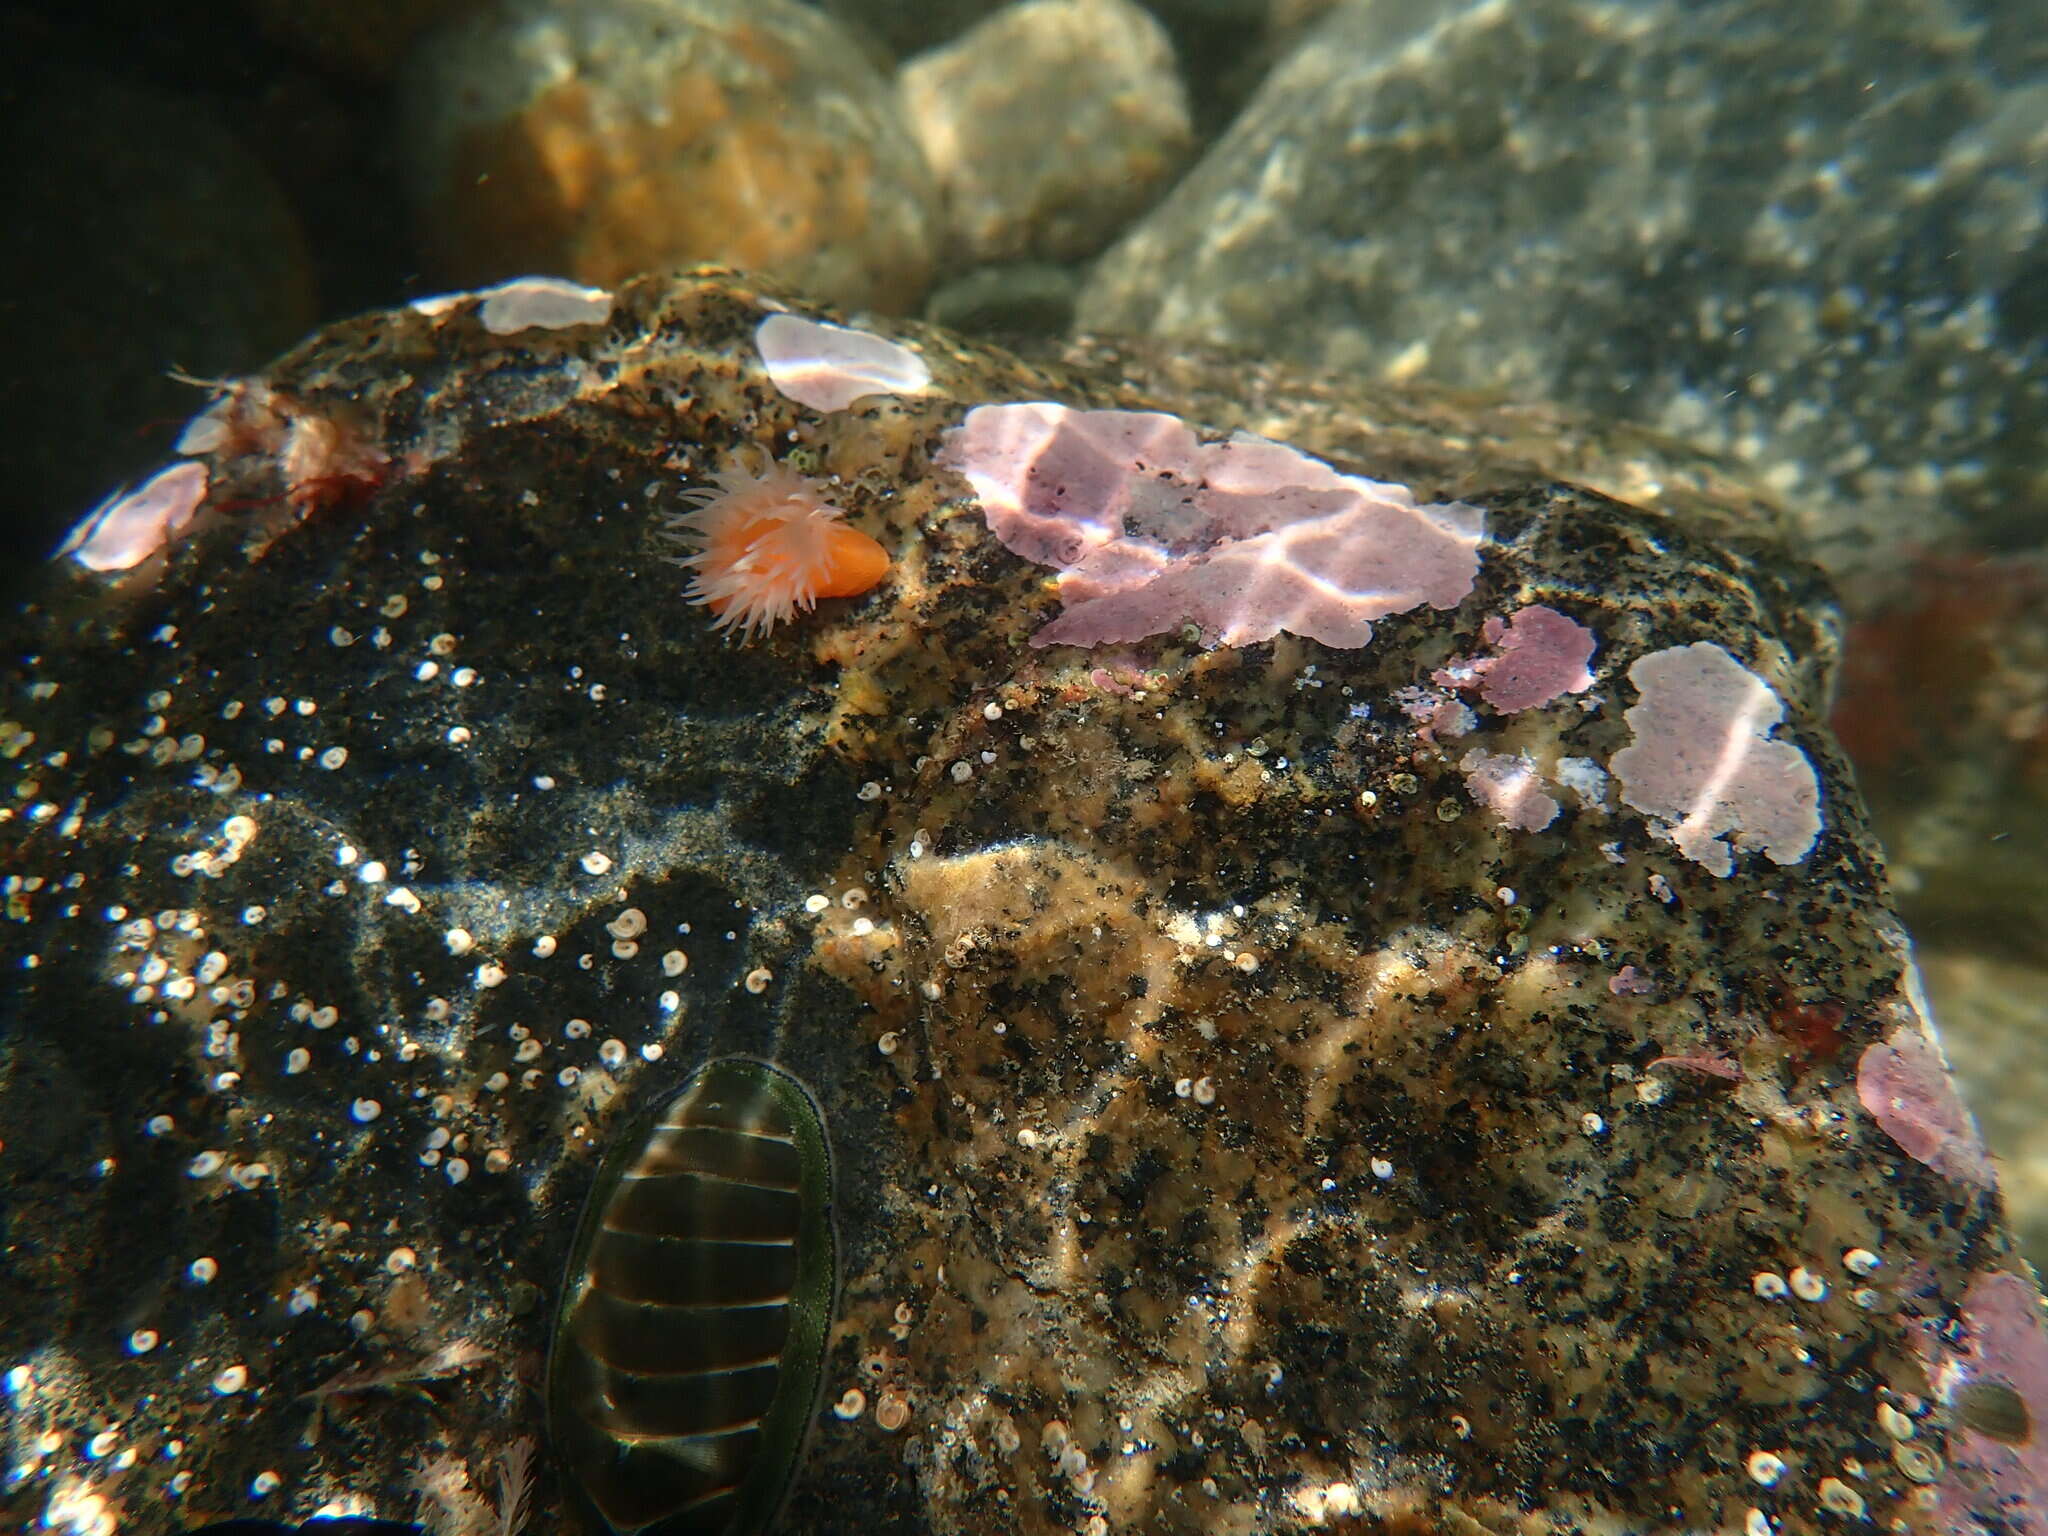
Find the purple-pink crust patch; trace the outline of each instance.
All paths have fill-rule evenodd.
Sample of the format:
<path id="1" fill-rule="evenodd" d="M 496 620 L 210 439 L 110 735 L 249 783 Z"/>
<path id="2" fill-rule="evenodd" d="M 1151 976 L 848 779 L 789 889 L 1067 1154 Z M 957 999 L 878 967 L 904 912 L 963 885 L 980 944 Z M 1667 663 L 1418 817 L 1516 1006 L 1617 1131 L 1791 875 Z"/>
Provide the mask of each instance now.
<path id="1" fill-rule="evenodd" d="M 785 313 L 768 315 L 755 329 L 755 346 L 776 389 L 793 402 L 824 413 L 845 410 L 857 401 L 872 395 L 916 395 L 930 386 L 931 373 L 923 358 L 906 347 L 870 333 Z"/>
<path id="2" fill-rule="evenodd" d="M 1782 866 L 1806 860 L 1820 831 L 1818 779 L 1799 746 L 1769 739 L 1784 715 L 1784 706 L 1770 686 L 1713 643 L 1697 642 L 1641 656 L 1628 670 L 1640 701 L 1624 713 L 1634 739 L 1610 760 L 1625 803 L 1647 814 L 1678 850 L 1719 877 L 1732 873 L 1734 849 L 1757 849 Z"/>
<path id="3" fill-rule="evenodd" d="M 1597 645 L 1593 631 L 1548 605 L 1530 605 L 1507 617 L 1490 616 L 1481 633 L 1497 654 L 1465 664 L 1471 679 L 1460 677 L 1457 684 L 1467 686 L 1475 679 L 1482 698 L 1497 712 L 1513 713 L 1547 704 L 1565 694 L 1584 692 L 1594 681 L 1588 665 Z M 1448 674 L 1439 673 L 1438 682 L 1446 682 Z"/>
<path id="4" fill-rule="evenodd" d="M 1935 1046 L 1916 1025 L 1900 1023 L 1885 1038 L 1866 1047 L 1858 1062 L 1857 1087 L 1859 1100 L 1886 1133 L 1912 1158 L 1951 1179 L 1985 1188 L 1995 1185 L 1995 1173 L 1987 1150 L 1968 1111 L 1957 1094 L 1947 1068 Z"/>
<path id="5" fill-rule="evenodd" d="M 1654 996 L 1657 991 L 1656 985 L 1632 964 L 1626 964 L 1610 977 L 1608 983 L 1609 992 L 1617 996 Z"/>
<path id="6" fill-rule="evenodd" d="M 67 556 L 89 569 L 100 572 L 130 570 L 184 534 L 206 494 L 209 476 L 205 464 L 188 461 L 164 469 L 136 489 L 111 496 L 78 523 L 55 554 L 59 558 Z"/>
<path id="7" fill-rule="evenodd" d="M 1960 1350 L 1949 1347 L 1932 1327 L 1922 1330 L 1921 1346 L 1937 1396 L 1952 1409 L 1972 1391 L 2002 1388 L 2016 1394 L 2026 1409 L 2029 1432 L 2015 1444 L 1971 1428 L 1966 1414 L 1957 1414 L 1948 1431 L 1951 1475 L 1942 1481 L 1940 1530 L 1950 1533 L 2006 1532 L 2016 1536 L 2048 1536 L 2048 1378 L 2048 1330 L 2034 1286 L 2018 1275 L 1994 1270 L 1972 1278 L 1959 1311 L 1966 1333 Z"/>
<path id="8" fill-rule="evenodd" d="M 1469 792 L 1505 826 L 1517 830 L 1536 832 L 1548 826 L 1560 809 L 1558 802 L 1544 791 L 1544 781 L 1531 757 L 1527 753 L 1501 754 L 1473 748 L 1459 762 Z"/>
<path id="9" fill-rule="evenodd" d="M 1283 630 L 1333 647 L 1357 648 L 1371 641 L 1374 620 L 1423 606 L 1451 609 L 1470 592 L 1477 569 L 1484 512 L 1462 503 L 1417 505 L 1407 488 L 1346 475 L 1290 447 L 1245 434 L 1205 445 L 1181 419 L 1161 413 L 1075 410 L 1054 402 L 978 406 L 948 435 L 938 462 L 966 477 L 996 539 L 1023 558 L 1058 569 L 1063 613 L 1030 637 L 1030 644 L 1095 646 L 1144 638 L 1195 624 L 1207 645 L 1244 645 L 1272 639 Z"/>

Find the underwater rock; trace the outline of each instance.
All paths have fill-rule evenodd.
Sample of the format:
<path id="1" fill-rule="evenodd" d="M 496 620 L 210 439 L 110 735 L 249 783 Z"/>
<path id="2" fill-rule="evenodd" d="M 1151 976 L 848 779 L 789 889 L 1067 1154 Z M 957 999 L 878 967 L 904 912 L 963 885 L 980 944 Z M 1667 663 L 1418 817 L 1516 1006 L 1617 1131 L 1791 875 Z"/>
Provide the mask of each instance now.
<path id="1" fill-rule="evenodd" d="M 1996 543 L 2037 541 L 2048 425 L 2048 293 L 2040 242 L 2047 101 L 2034 7 L 2009 0 L 1972 6 L 1964 26 L 1947 0 L 1902 0 L 1873 28 L 1865 0 L 1822 0 L 1789 26 L 1765 25 L 1746 0 L 1405 0 L 1344 0 L 1277 65 L 1210 151 L 1099 263 L 1078 308 L 1083 328 L 1229 346 L 1328 368 L 1508 393 L 1635 419 L 1739 457 L 1800 503 L 1814 549 L 1838 571 L 1924 545 L 1960 518 Z"/>
<path id="2" fill-rule="evenodd" d="M 10 1515 L 162 1533 L 227 1517 L 417 1516 L 418 1495 L 484 1520 L 541 1419 L 537 1390 L 585 1199 L 661 1103 L 717 1058 L 765 1060 L 802 1085 L 830 1143 L 839 1276 L 808 1435 L 770 1529 L 816 1536 L 1686 1530 L 2039 1531 L 2040 1315 L 1970 1122 L 1952 1108 L 1861 804 L 1823 722 L 1836 633 L 1821 590 L 1765 510 L 1694 464 L 1602 457 L 1594 434 L 1222 360 L 1089 344 L 1031 361 L 911 324 L 860 323 L 887 347 L 819 346 L 790 398 L 763 358 L 824 315 L 726 274 L 634 280 L 575 323 L 493 330 L 476 295 L 341 323 L 225 394 L 187 435 L 207 499 L 130 570 L 57 563 L 6 631 L 0 1107 L 12 1285 L 0 1291 Z M 1478 561 L 1466 593 L 1377 616 L 1367 644 L 1229 640 L 1196 620 L 1127 644 L 1032 645 L 1063 607 L 1058 570 L 1006 547 L 974 475 L 1051 523 L 1077 510 L 979 459 L 972 410 L 1027 403 L 1179 417 L 1212 469 L 1265 435 L 1323 470 L 1471 513 Z M 872 586 L 796 608 L 748 645 L 728 643 L 657 536 L 719 483 L 774 468 L 815 487 L 889 562 Z M 1647 814 L 1606 786 L 1625 750 L 1689 764 L 1719 740 L 1811 777 L 1814 826 L 1683 851 L 1672 771 Z M 1209 475 L 1169 475 L 1087 539 L 1171 567 L 1259 535 L 1249 507 L 1224 532 Z M 1437 673 L 1495 650 L 1535 606 L 1570 622 L 1541 686 L 1435 693 Z M 1740 713 L 1642 694 L 1685 647 L 1711 646 L 1747 679 Z M 1326 504 L 1292 494 L 1271 560 L 1348 579 L 1308 554 L 1351 491 Z M 1534 470 L 1571 461 L 1657 482 L 1637 506 Z M 1545 819 L 1500 808 L 1503 760 L 1563 789 Z M 1153 437 L 1091 434 L 1127 489 L 1144 481 Z M 734 583 L 788 577 L 743 536 L 716 558 Z M 587 1529 L 543 1475 L 534 1529 Z M 901 352 L 916 393 L 873 393 L 872 361 Z"/>
<path id="3" fill-rule="evenodd" d="M 918 305 L 932 271 L 940 229 L 937 192 L 891 88 L 837 22 L 797 0 L 598 0 L 572 7 L 524 0 L 470 15 L 420 39 L 401 78 L 399 157 L 422 235 L 442 280 L 470 285 L 540 270 L 605 285 L 639 272 L 689 261 L 727 261 L 768 271 L 841 304 L 905 311 Z"/>
<path id="4" fill-rule="evenodd" d="M 907 120 L 937 178 L 954 241 L 976 263 L 1073 260 L 1096 252 L 1155 197 L 1192 148 L 1193 136 L 1185 94 L 1165 28 L 1132 0 L 1025 0 L 989 17 L 955 40 L 905 62 L 896 82 Z"/>

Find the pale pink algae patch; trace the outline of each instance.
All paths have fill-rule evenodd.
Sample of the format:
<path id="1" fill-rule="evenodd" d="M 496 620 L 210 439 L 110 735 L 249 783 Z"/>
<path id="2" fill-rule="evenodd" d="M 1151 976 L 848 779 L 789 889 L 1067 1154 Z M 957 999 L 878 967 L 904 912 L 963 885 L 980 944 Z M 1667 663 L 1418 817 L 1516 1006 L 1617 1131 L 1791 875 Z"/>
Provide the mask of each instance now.
<path id="1" fill-rule="evenodd" d="M 1951 1474 L 1941 1485 L 1942 1530 L 1956 1533 L 1994 1531 L 2020 1536 L 2048 1536 L 2048 1399 L 2048 1328 L 2035 1287 L 2019 1275 L 1996 1270 L 1973 1277 L 1959 1309 L 1965 1333 L 1961 1349 L 1950 1349 L 1933 1328 L 1923 1330 L 1922 1347 L 1937 1396 L 1954 1411 L 1971 1392 L 2002 1391 L 2016 1395 L 2025 1410 L 2023 1437 L 2013 1442 L 1973 1428 L 1968 1413 L 1957 1412 L 1948 1432 Z"/>
<path id="2" fill-rule="evenodd" d="M 1469 792 L 1505 826 L 1517 830 L 1536 832 L 1548 826 L 1560 810 L 1559 803 L 1543 790 L 1544 781 L 1531 757 L 1527 753 L 1497 754 L 1474 748 L 1459 762 Z"/>
<path id="3" fill-rule="evenodd" d="M 1935 1044 L 1915 1025 L 1902 1023 L 1894 1027 L 1885 1039 L 1867 1046 L 1859 1059 L 1857 1074 L 1858 1099 L 1880 1126 L 1911 1158 L 1954 1180 L 1989 1189 L 1995 1185 L 1995 1175 L 1990 1156 Z"/>
<path id="4" fill-rule="evenodd" d="M 231 391 L 215 402 L 205 411 L 194 417 L 182 431 L 174 449 L 180 455 L 197 456 L 213 453 L 230 442 L 231 430 L 228 418 L 234 397 Z"/>
<path id="5" fill-rule="evenodd" d="M 1451 609 L 1470 592 L 1476 573 L 1484 513 L 1460 502 L 1418 506 L 1407 488 L 1345 475 L 1291 447 L 1243 434 L 1207 445 L 1180 419 L 1163 413 L 1077 410 L 1050 401 L 977 407 L 948 436 L 938 462 L 967 478 L 992 532 L 1007 549 L 1057 570 L 1063 613 L 1030 637 L 1031 645 L 1124 643 L 1194 625 L 1207 645 L 1239 646 L 1271 639 L 1284 630 L 1337 648 L 1362 647 L 1373 637 L 1372 621 L 1423 606 Z"/>
<path id="6" fill-rule="evenodd" d="M 188 460 L 161 471 L 136 489 L 111 496 L 78 524 L 56 552 L 58 557 L 67 556 L 89 569 L 101 572 L 131 570 L 181 536 L 190 524 L 206 494 L 209 479 L 206 465 Z"/>
<path id="7" fill-rule="evenodd" d="M 766 317 L 755 330 L 755 344 L 773 384 L 786 398 L 816 411 L 831 412 L 844 409 L 870 395 L 915 395 L 929 387 L 932 376 L 923 358 L 906 347 L 862 331 L 779 312 Z"/>
<path id="8" fill-rule="evenodd" d="M 1645 655 L 1628 669 L 1641 699 L 1624 714 L 1634 737 L 1609 763 L 1625 803 L 1651 816 L 1660 834 L 1718 877 L 1732 873 L 1734 848 L 1760 850 L 1779 865 L 1798 864 L 1808 856 L 1820 829 L 1818 782 L 1810 762 L 1795 744 L 1769 739 L 1785 712 L 1773 689 L 1714 643 L 1698 642 Z"/>
<path id="9" fill-rule="evenodd" d="M 1473 661 L 1466 666 L 1486 703 L 1499 712 L 1512 713 L 1545 705 L 1568 693 L 1584 692 L 1594 681 L 1588 665 L 1597 645 L 1593 631 L 1548 605 L 1530 605 L 1506 618 L 1489 617 L 1481 630 L 1486 641 L 1495 647 L 1497 655 Z"/>
<path id="10" fill-rule="evenodd" d="M 1610 977 L 1608 983 L 1609 992 L 1617 996 L 1651 996 L 1657 992 L 1656 984 L 1639 972 L 1633 964 L 1626 964 Z"/>
<path id="11" fill-rule="evenodd" d="M 1393 701 L 1417 728 L 1418 738 L 1433 743 L 1470 733 L 1478 724 L 1477 715 L 1463 702 L 1440 691 L 1418 685 L 1409 685 L 1394 690 Z"/>
<path id="12" fill-rule="evenodd" d="M 608 290 L 584 286 L 563 278 L 548 276 L 525 276 L 474 292 L 457 292 L 414 299 L 409 307 L 425 316 L 436 319 L 453 312 L 471 300 L 481 300 L 476 314 L 484 329 L 494 335 L 513 335 L 528 329 L 559 329 L 607 323 L 613 310 L 616 297 Z"/>
<path id="13" fill-rule="evenodd" d="M 510 335 L 531 328 L 558 329 L 607 323 L 614 307 L 614 295 L 605 289 L 588 287 L 558 277 L 533 276 L 516 279 L 480 292 L 479 321 L 493 335 Z"/>

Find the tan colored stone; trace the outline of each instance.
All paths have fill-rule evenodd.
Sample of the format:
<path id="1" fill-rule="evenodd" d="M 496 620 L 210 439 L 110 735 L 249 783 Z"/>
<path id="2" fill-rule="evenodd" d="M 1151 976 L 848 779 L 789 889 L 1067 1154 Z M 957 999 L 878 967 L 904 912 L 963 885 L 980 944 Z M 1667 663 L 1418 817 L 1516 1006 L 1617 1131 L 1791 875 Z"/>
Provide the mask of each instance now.
<path id="1" fill-rule="evenodd" d="M 406 74 L 400 147 L 423 237 L 445 283 L 468 286 L 533 272 L 606 286 L 648 269 L 718 261 L 771 274 L 853 308 L 908 309 L 920 301 L 932 267 L 936 233 L 935 190 L 887 85 L 836 22 L 796 0 L 609 0 L 573 8 L 527 0 L 434 35 Z"/>

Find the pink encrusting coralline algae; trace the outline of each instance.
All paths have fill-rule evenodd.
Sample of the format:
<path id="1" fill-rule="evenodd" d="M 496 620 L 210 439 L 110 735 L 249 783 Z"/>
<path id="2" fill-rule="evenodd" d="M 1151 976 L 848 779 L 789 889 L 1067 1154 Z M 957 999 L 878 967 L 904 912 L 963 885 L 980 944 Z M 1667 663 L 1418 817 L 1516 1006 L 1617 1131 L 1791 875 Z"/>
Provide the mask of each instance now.
<path id="1" fill-rule="evenodd" d="M 1482 635 L 1497 654 L 1439 670 L 1434 679 L 1443 687 L 1476 688 L 1487 704 L 1500 713 L 1514 713 L 1544 705 L 1568 693 L 1583 693 L 1594 681 L 1588 665 L 1597 645 L 1593 631 L 1548 605 L 1530 605 L 1506 617 L 1489 616 L 1482 627 Z"/>
<path id="2" fill-rule="evenodd" d="M 1896 1025 L 1886 1038 L 1866 1046 L 1858 1062 L 1857 1089 L 1860 1102 L 1896 1144 L 1917 1161 L 1954 1180 L 1986 1188 L 1995 1186 L 1995 1173 L 1989 1154 L 1970 1114 L 1962 1102 L 1937 1046 L 1913 1023 Z"/>
<path id="3" fill-rule="evenodd" d="M 210 474 L 204 465 L 187 461 L 164 469 L 136 489 L 114 494 L 82 519 L 55 553 L 96 572 L 128 571 L 159 553 L 186 533 L 207 493 Z"/>
<path id="4" fill-rule="evenodd" d="M 1821 826 L 1818 781 L 1810 761 L 1796 744 L 1770 739 L 1784 715 L 1784 705 L 1770 686 L 1714 643 L 1698 642 L 1640 656 L 1628 670 L 1640 700 L 1624 713 L 1634 740 L 1614 755 L 1609 765 L 1626 804 L 1649 815 L 1658 831 L 1687 856 L 1719 877 L 1731 874 L 1735 849 L 1759 849 L 1779 865 L 1797 864 L 1808 857 Z"/>
<path id="5" fill-rule="evenodd" d="M 1423 606 L 1450 609 L 1472 591 L 1484 513 L 1463 503 L 1418 505 L 1407 488 L 1347 475 L 1286 445 L 1243 434 L 1204 444 L 1183 420 L 1163 413 L 1077 410 L 1050 401 L 977 407 L 948 436 L 938 462 L 966 477 L 996 539 L 1023 558 L 1058 569 L 1063 613 L 1029 638 L 1032 646 L 1124 643 L 1194 625 L 1207 645 L 1241 646 L 1271 639 L 1283 631 L 1345 649 L 1367 645 L 1376 620 Z"/>
<path id="6" fill-rule="evenodd" d="M 558 330 L 589 325 L 602 325 L 610 319 L 616 296 L 606 289 L 589 287 L 561 278 L 536 275 L 514 279 L 483 290 L 444 294 L 412 300 L 410 308 L 432 319 L 457 312 L 474 301 L 478 322 L 494 336 L 518 335 L 533 329 Z"/>
<path id="7" fill-rule="evenodd" d="M 1923 1324 L 1916 1340 L 1936 1396 L 1951 1415 L 1948 1448 L 1953 1474 L 1940 1482 L 1938 1536 L 1981 1536 L 1992 1531 L 2013 1536 L 2048 1536 L 2048 1438 L 2040 1429 L 2048 1417 L 2048 1328 L 2035 1287 L 2019 1274 L 1991 1269 L 1974 1277 L 1960 1303 L 1955 1330 Z"/>
<path id="8" fill-rule="evenodd" d="M 1544 829 L 1556 818 L 1560 808 L 1558 801 L 1544 790 L 1545 782 L 1528 753 L 1493 753 L 1475 747 L 1466 753 L 1459 763 L 1469 792 L 1507 828 L 1532 832 Z"/>
<path id="9" fill-rule="evenodd" d="M 763 320 L 755 331 L 755 347 L 776 389 L 788 399 L 824 414 L 844 410 L 858 401 L 877 395 L 917 395 L 930 385 L 932 373 L 923 359 L 908 348 L 871 333 L 779 312 Z"/>
<path id="10" fill-rule="evenodd" d="M 1632 964 L 1625 964 L 1609 978 L 1608 985 L 1610 993 L 1616 996 L 1654 996 L 1657 991 L 1656 984 L 1643 974 Z"/>

